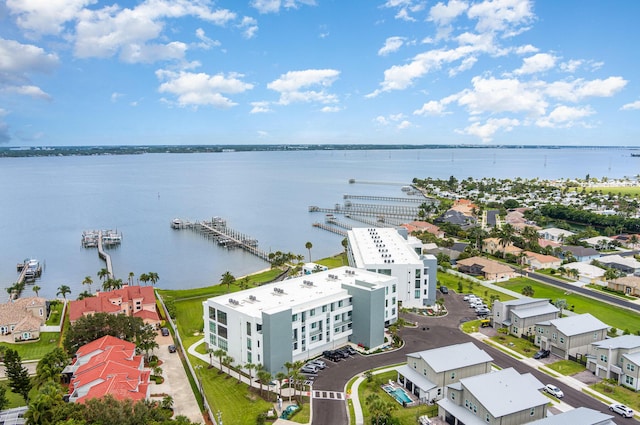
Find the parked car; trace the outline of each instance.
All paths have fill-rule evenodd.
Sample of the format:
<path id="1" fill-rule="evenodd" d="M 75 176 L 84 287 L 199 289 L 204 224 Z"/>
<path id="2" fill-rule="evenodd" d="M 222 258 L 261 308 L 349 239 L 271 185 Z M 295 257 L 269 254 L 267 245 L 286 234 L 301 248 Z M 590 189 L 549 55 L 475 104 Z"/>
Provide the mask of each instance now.
<path id="1" fill-rule="evenodd" d="M 491 310 L 487 308 L 481 308 L 475 310 L 477 315 L 480 316 L 486 316 L 490 314 L 491 312 Z"/>
<path id="2" fill-rule="evenodd" d="M 534 354 L 533 358 L 536 359 L 540 359 L 544 358 L 549 357 L 550 353 L 550 350 L 541 349 Z"/>
<path id="3" fill-rule="evenodd" d="M 562 390 L 556 386 L 552 384 L 548 384 L 544 387 L 544 391 L 553 396 L 557 398 L 561 398 L 565 396 Z"/>
<path id="4" fill-rule="evenodd" d="M 347 351 L 352 356 L 357 354 L 358 353 L 352 346 L 348 345 L 342 348 Z"/>
<path id="5" fill-rule="evenodd" d="M 346 359 L 350 357 L 350 354 L 348 350 L 347 351 L 344 347 L 342 348 L 336 349 L 334 352 L 338 355 L 342 357 L 344 359 Z"/>
<path id="6" fill-rule="evenodd" d="M 168 328 L 164 327 L 162 329 L 161 327 L 161 332 L 162 336 L 169 336 L 170 334 Z"/>
<path id="7" fill-rule="evenodd" d="M 440 286 L 440 292 L 443 294 L 448 294 L 449 292 L 448 288 L 445 286 Z"/>
<path id="8" fill-rule="evenodd" d="M 634 415 L 634 411 L 630 408 L 622 404 L 616 403 L 609 405 L 609 410 L 613 412 L 617 413 L 624 417 L 629 418 L 633 417 Z"/>
<path id="9" fill-rule="evenodd" d="M 172 344 L 168 346 L 168 351 L 171 353 L 175 353 L 177 350 L 176 346 Z"/>
<path id="10" fill-rule="evenodd" d="M 475 294 L 468 294 L 463 297 L 464 302 L 465 301 L 470 301 L 478 298 L 477 297 Z"/>
<path id="11" fill-rule="evenodd" d="M 336 362 L 340 361 L 342 358 L 342 356 L 336 353 L 335 350 L 328 350 L 323 352 L 323 357 L 331 361 Z"/>
<path id="12" fill-rule="evenodd" d="M 326 367 L 326 363 L 322 360 L 318 359 L 314 359 L 308 364 L 312 364 L 316 366 L 320 369 L 325 369 Z"/>
<path id="13" fill-rule="evenodd" d="M 315 365 L 310 363 L 306 363 L 300 370 L 300 372 L 304 374 L 314 374 L 318 373 L 319 368 Z"/>
<path id="14" fill-rule="evenodd" d="M 488 309 L 490 308 L 486 305 L 482 303 L 483 304 L 477 304 L 475 308 L 476 311 L 483 309 Z"/>

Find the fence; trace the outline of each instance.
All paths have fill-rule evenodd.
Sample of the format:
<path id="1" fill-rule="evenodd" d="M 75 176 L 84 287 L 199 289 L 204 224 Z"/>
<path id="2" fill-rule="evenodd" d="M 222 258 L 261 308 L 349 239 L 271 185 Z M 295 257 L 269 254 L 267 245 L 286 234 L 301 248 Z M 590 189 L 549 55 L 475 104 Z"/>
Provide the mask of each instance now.
<path id="1" fill-rule="evenodd" d="M 192 378 L 197 385 L 198 389 L 203 400 L 203 406 L 208 417 L 214 425 L 218 425 L 218 424 L 211 410 L 203 390 L 202 384 L 191 363 L 183 345 L 178 329 L 170 315 L 162 297 L 158 296 L 156 291 L 156 297 L 160 302 L 161 304 L 168 322 L 173 330 L 177 341 L 177 347 L 181 352 L 185 360 L 188 370 Z"/>

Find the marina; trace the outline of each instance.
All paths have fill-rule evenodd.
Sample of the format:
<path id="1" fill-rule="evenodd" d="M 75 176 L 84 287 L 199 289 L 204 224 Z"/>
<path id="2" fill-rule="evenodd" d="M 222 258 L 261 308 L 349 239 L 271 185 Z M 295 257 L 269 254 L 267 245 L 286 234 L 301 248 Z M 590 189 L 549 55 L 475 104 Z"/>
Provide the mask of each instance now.
<path id="1" fill-rule="evenodd" d="M 91 231 L 83 231 L 81 241 L 81 243 L 84 248 L 98 248 L 98 257 L 105 262 L 107 271 L 108 271 L 110 277 L 114 278 L 113 266 L 112 265 L 111 256 L 105 252 L 104 248 L 118 246 L 122 243 L 122 234 L 112 230 L 99 230 L 97 231 L 93 230 Z"/>
<path id="2" fill-rule="evenodd" d="M 17 271 L 20 273 L 16 283 L 30 282 L 34 281 L 41 276 L 43 269 L 42 265 L 40 263 L 37 259 L 25 259 L 24 262 L 17 264 Z"/>

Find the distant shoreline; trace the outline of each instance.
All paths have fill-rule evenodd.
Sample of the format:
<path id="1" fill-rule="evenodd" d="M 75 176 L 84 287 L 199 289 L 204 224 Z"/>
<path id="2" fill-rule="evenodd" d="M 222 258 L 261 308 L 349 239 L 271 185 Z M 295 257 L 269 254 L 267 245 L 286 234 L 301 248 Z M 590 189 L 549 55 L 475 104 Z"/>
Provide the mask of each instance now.
<path id="1" fill-rule="evenodd" d="M 631 150 L 640 151 L 639 147 L 631 146 L 587 146 L 565 145 L 477 145 L 473 144 L 453 145 L 443 145 L 439 144 L 425 145 L 386 144 L 382 145 L 366 144 L 312 144 L 308 145 L 296 144 L 279 144 L 275 145 L 169 145 L 147 146 L 62 146 L 58 147 L 50 146 L 26 147 L 0 147 L 0 158 L 37 157 L 68 156 L 132 155 L 160 153 L 218 153 L 241 152 L 270 151 L 307 151 L 360 150 L 391 150 L 446 149 L 570 149 L 593 150 Z"/>

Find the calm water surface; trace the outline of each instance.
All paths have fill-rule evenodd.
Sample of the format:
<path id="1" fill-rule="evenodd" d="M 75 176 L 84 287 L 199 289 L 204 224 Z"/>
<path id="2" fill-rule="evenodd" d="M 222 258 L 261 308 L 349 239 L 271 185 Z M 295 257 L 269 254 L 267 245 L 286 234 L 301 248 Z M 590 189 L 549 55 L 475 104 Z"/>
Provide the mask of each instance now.
<path id="1" fill-rule="evenodd" d="M 640 173 L 640 158 L 633 158 L 627 150 L 537 149 L 424 149 L 426 150 L 250 152 L 213 154 L 153 154 L 147 155 L 0 159 L 0 287 L 9 287 L 17 279 L 16 264 L 29 256 L 45 262 L 45 271 L 38 282 L 43 296 L 54 297 L 61 284 L 70 285 L 72 298 L 85 289 L 81 283 L 88 274 L 94 281 L 93 289 L 98 287 L 97 271 L 104 267 L 95 250 L 80 247 L 80 237 L 83 230 L 116 229 L 124 235 L 121 247 L 110 250 L 116 277 L 126 280 L 129 273 L 157 272 L 161 278 L 156 286 L 163 288 L 186 288 L 217 284 L 225 270 L 239 276 L 269 267 L 266 263 L 240 250 L 226 250 L 188 230 L 172 230 L 169 225 L 174 217 L 195 221 L 217 216 L 225 218 L 230 227 L 257 239 L 261 250 L 291 252 L 309 257 L 304 243 L 312 241 L 311 260 L 342 252 L 341 236 L 311 227 L 314 222 L 323 221 L 323 213 L 308 213 L 308 206 L 330 207 L 343 202 L 343 194 L 404 196 L 399 188 L 415 178 L 517 177 L 530 178 L 615 177 L 634 176 Z M 25 295 L 33 294 L 28 286 Z M 353 177 L 357 184 L 347 183 Z"/>

